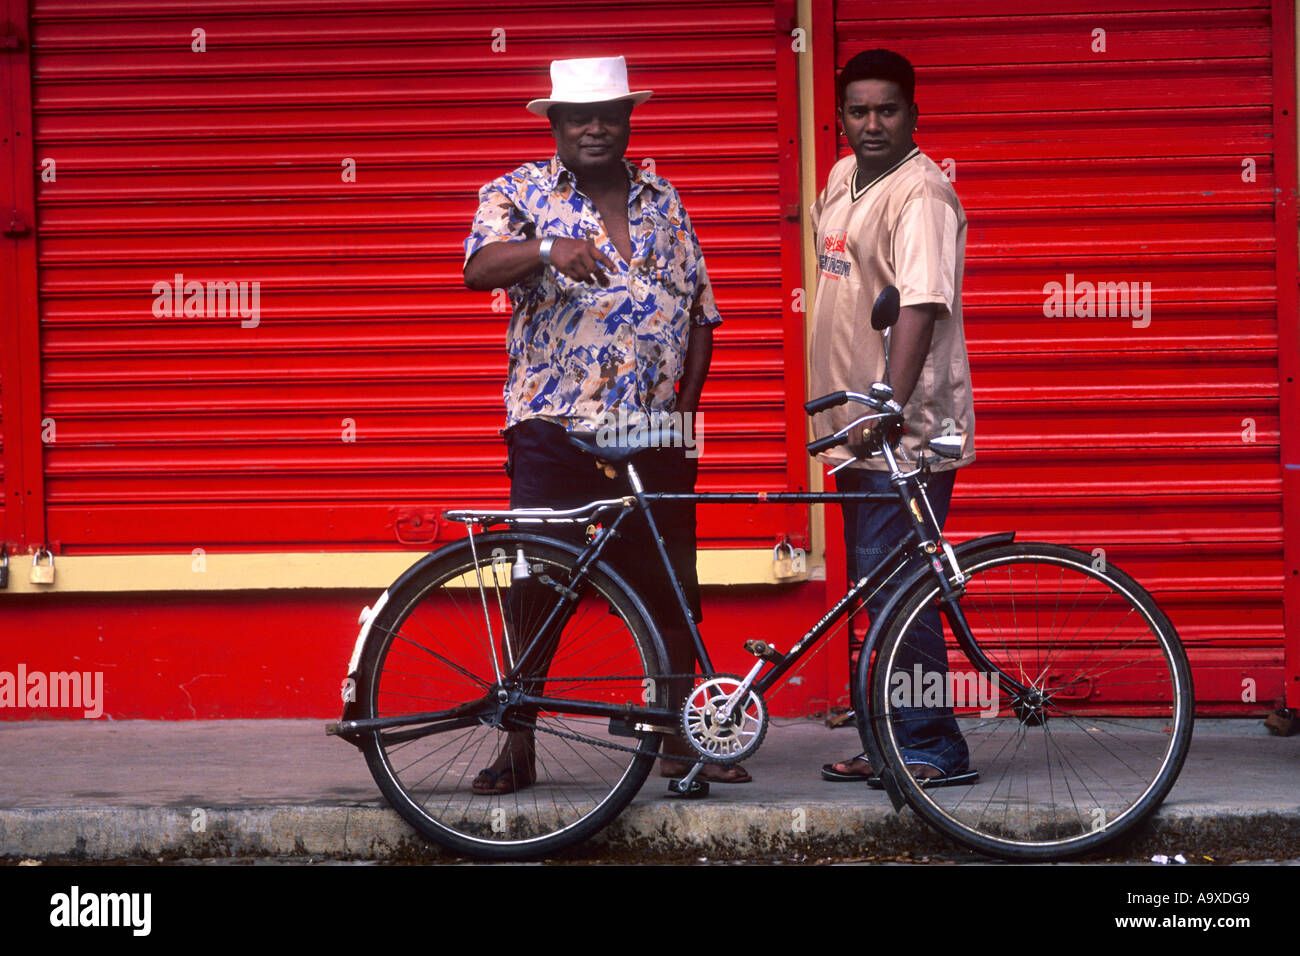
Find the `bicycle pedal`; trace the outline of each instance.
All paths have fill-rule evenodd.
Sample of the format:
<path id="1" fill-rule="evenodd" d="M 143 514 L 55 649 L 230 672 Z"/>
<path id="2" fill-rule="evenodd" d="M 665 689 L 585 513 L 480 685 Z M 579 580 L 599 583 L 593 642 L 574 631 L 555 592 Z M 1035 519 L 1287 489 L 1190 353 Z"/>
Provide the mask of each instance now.
<path id="1" fill-rule="evenodd" d="M 824 721 L 825 726 L 830 729 L 834 729 L 855 724 L 855 711 L 851 709 L 839 708 L 834 708 L 831 713 Z"/>
<path id="2" fill-rule="evenodd" d="M 746 641 L 743 646 L 747 652 L 763 660 L 774 663 L 779 663 L 785 655 L 780 654 L 774 646 L 764 641 L 751 639 Z"/>
<path id="3" fill-rule="evenodd" d="M 710 787 L 708 782 L 695 779 L 683 788 L 683 779 L 669 780 L 667 788 L 669 794 L 681 797 L 685 799 L 700 799 L 708 796 Z"/>

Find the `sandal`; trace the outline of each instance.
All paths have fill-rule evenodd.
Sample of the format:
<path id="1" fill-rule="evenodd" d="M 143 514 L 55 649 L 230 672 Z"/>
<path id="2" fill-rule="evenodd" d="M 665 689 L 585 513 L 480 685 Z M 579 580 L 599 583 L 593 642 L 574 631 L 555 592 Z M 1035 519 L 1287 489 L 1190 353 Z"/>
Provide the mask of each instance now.
<path id="1" fill-rule="evenodd" d="M 980 774 L 976 771 L 969 770 L 950 774 L 941 771 L 938 775 L 923 777 L 912 771 L 912 775 L 917 784 L 923 789 L 935 788 L 951 786 L 961 786 L 972 785 L 978 782 Z M 874 789 L 884 789 L 884 785 L 878 776 L 872 776 L 867 780 L 868 786 Z M 919 763 L 908 763 L 907 767 L 930 766 L 934 765 Z"/>
<path id="2" fill-rule="evenodd" d="M 821 773 L 823 779 L 832 782 L 863 782 L 875 778 L 869 762 L 869 758 L 866 752 L 847 760 L 823 765 Z M 837 770 L 837 766 L 848 765 L 850 766 L 860 761 L 865 767 L 865 772 L 860 773 Z"/>
<path id="3" fill-rule="evenodd" d="M 474 793 L 482 795 L 499 795 L 512 793 L 532 785 L 535 781 L 535 773 L 511 766 L 507 766 L 498 771 L 490 767 L 482 769 L 472 782 L 471 787 Z"/>
<path id="4" fill-rule="evenodd" d="M 706 764 L 694 779 L 709 783 L 740 784 L 752 782 L 752 776 L 741 765 L 730 765 Z M 661 760 L 661 777 L 672 779 L 682 779 L 694 764 L 686 760 Z M 681 770 L 669 770 L 672 765 L 680 766 Z"/>
<path id="5" fill-rule="evenodd" d="M 948 774 L 931 764 L 918 761 L 907 764 L 919 786 L 924 789 L 950 786 L 971 785 L 979 781 L 979 772 L 969 770 L 961 772 Z M 852 765 L 860 760 L 866 769 L 864 773 L 849 773 L 835 769 L 836 763 L 822 765 L 822 779 L 833 782 L 866 782 L 871 789 L 883 789 L 883 784 L 879 776 L 871 771 L 868 755 L 864 753 L 845 761 L 839 761 L 838 765 Z M 930 767 L 941 772 L 933 776 L 921 776 L 913 768 Z"/>

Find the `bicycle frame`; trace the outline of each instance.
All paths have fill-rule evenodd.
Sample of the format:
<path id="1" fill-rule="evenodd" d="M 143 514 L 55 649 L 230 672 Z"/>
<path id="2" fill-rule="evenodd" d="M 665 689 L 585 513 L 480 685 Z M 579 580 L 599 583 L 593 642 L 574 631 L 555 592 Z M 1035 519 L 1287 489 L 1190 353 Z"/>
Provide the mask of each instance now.
<path id="1" fill-rule="evenodd" d="M 755 679 L 752 673 L 744 688 L 766 693 L 794 666 L 808 649 L 826 634 L 864 593 L 873 593 L 905 570 L 915 554 L 926 554 L 930 569 L 939 582 L 943 603 L 958 644 L 974 664 L 991 674 L 997 673 L 1004 686 L 1019 694 L 1026 688 L 1018 679 L 992 663 L 976 644 L 958 603 L 960 593 L 954 589 L 938 555 L 945 552 L 959 585 L 963 578 L 955 554 L 945 541 L 916 472 L 902 475 L 891 452 L 885 452 L 895 478 L 896 495 L 881 493 L 821 492 L 660 493 L 645 492 L 633 466 L 628 466 L 633 495 L 581 507 L 572 518 L 565 513 L 536 510 L 521 519 L 518 512 L 449 512 L 447 516 L 493 520 L 575 524 L 618 506 L 619 512 L 610 528 L 599 534 L 583 552 L 578 577 L 598 560 L 619 526 L 634 510 L 644 514 L 661 562 L 666 571 L 705 677 L 714 675 L 714 668 L 653 517 L 653 503 L 659 501 L 748 504 L 813 504 L 899 500 L 914 522 L 903 539 L 882 558 L 873 572 L 858 581 L 765 673 Z M 517 679 L 535 659 L 550 627 L 557 623 L 558 604 L 507 679 Z M 979 538 L 959 550 L 966 551 L 972 545 L 1012 540 L 1013 533 Z M 908 579 L 907 583 L 927 572 L 923 569 Z"/>
<path id="2" fill-rule="evenodd" d="M 504 715 L 508 708 L 516 714 L 560 708 L 575 714 L 607 718 L 624 726 L 630 736 L 638 725 L 667 729 L 676 727 L 680 718 L 675 710 L 556 699 L 531 695 L 520 689 L 544 652 L 552 631 L 562 624 L 579 596 L 574 588 L 601 558 L 623 522 L 638 510 L 646 519 L 662 565 L 666 569 L 705 678 L 716 674 L 685 594 L 671 564 L 652 514 L 655 501 L 731 504 L 828 504 L 868 501 L 897 501 L 914 520 L 908 531 L 868 575 L 855 582 L 841 598 L 777 660 L 758 660 L 737 693 L 767 693 L 838 623 L 863 595 L 870 595 L 906 571 L 916 555 L 928 556 L 928 567 L 915 567 L 895 590 L 894 598 L 879 621 L 873 621 L 864 649 L 867 660 L 898 598 L 925 574 L 934 574 L 944 595 L 944 607 L 959 645 L 973 662 L 1000 677 L 1006 687 L 1020 693 L 1024 684 L 991 663 L 974 642 L 939 554 L 946 554 L 958 583 L 962 578 L 956 556 L 1015 537 L 1010 533 L 981 537 L 952 549 L 944 541 L 916 473 L 902 474 L 891 454 L 886 457 L 895 476 L 895 493 L 805 492 L 706 492 L 689 494 L 645 492 L 633 466 L 628 466 L 633 495 L 597 501 L 574 509 L 460 510 L 443 515 L 470 527 L 468 542 L 478 565 L 474 525 L 579 525 L 616 510 L 610 526 L 601 529 L 583 550 L 562 541 L 579 559 L 572 580 L 563 583 L 544 577 L 537 583 L 552 588 L 560 595 L 532 640 L 505 671 L 496 665 L 498 684 L 517 688 L 445 711 L 339 722 L 336 733 L 350 737 L 365 731 L 410 727 L 405 733 L 389 735 L 392 740 L 412 739 Z"/>
<path id="3" fill-rule="evenodd" d="M 669 791 L 682 797 L 706 793 L 708 764 L 738 761 L 760 746 L 767 720 L 764 696 L 784 682 L 873 587 L 895 584 L 892 595 L 873 616 L 853 682 L 858 731 L 875 782 L 897 810 L 909 802 L 927 821 L 968 848 L 1009 858 L 1050 858 L 1058 843 L 1066 852 L 1081 852 L 1100 840 L 1096 820 L 1129 828 L 1164 797 L 1187 750 L 1190 680 L 1177 636 L 1143 589 L 1116 570 L 1102 577 L 1101 598 L 1088 600 L 1062 633 L 1072 636 L 1105 608 L 1097 634 L 1081 634 L 1099 657 L 1092 670 L 1113 671 L 1112 657 L 1134 644 L 1130 633 L 1105 644 L 1114 632 L 1108 625 L 1137 611 L 1155 661 L 1168 661 L 1174 736 L 1167 747 L 1160 727 L 1145 729 L 1120 720 L 1109 730 L 1105 711 L 1080 702 L 1077 713 L 1067 700 L 1060 710 L 1025 701 L 1037 693 L 1048 698 L 1071 685 L 1077 662 L 1065 666 L 1066 680 L 1032 664 L 1027 670 L 1000 636 L 1017 634 L 988 617 L 989 603 L 1010 592 L 1001 587 L 1026 567 L 1074 568 L 1075 579 L 1092 583 L 1087 554 L 1061 546 L 1013 545 L 1010 533 L 977 538 L 947 550 L 921 532 L 930 521 L 918 520 L 865 578 L 857 580 L 784 655 L 755 640 L 745 648 L 758 659 L 743 680 L 705 672 L 687 696 L 666 680 L 686 684 L 677 655 L 669 660 L 643 597 L 603 556 L 624 522 L 641 507 L 654 523 L 654 505 L 666 496 L 642 492 L 562 512 L 460 512 L 456 518 L 474 526 L 501 523 L 517 526 L 484 534 L 473 527 L 470 539 L 449 545 L 414 563 L 367 614 L 363 637 L 374 622 L 373 642 L 360 641 L 349 675 L 357 678 L 359 693 L 335 728 L 364 752 L 381 789 L 402 815 L 430 839 L 475 842 L 483 813 L 509 802 L 470 784 L 476 755 L 484 745 L 500 762 L 538 755 L 538 808 L 555 806 L 573 810 L 583 820 L 588 798 L 616 813 L 643 782 L 653 757 L 689 760 L 685 774 L 669 784 Z M 952 631 L 946 639 L 964 647 L 967 667 L 986 659 L 978 643 L 1000 664 L 993 692 L 1011 693 L 1013 718 L 1001 704 L 990 714 L 980 691 L 980 722 L 966 703 L 934 703 L 956 708 L 971 762 L 956 769 L 989 785 L 966 809 L 961 795 L 918 785 L 899 730 L 916 717 L 903 716 L 916 698 L 894 699 L 892 675 L 901 649 L 912 647 L 911 634 L 944 635 L 934 620 L 915 631 L 916 617 L 944 597 L 941 587 L 949 584 L 944 609 Z M 430 681 L 445 673 L 464 692 L 445 698 L 447 710 L 410 714 L 402 700 L 420 700 L 406 692 L 404 658 L 385 666 L 392 636 L 438 659 L 427 671 Z M 496 637 L 485 634 L 483 618 L 466 633 L 507 660 L 494 667 L 487 652 L 469 669 L 461 667 L 460 644 L 424 641 L 414 608 L 460 607 L 470 623 L 479 617 L 479 605 Z M 604 669 L 566 668 L 560 661 L 580 659 L 558 649 L 574 634 L 590 634 L 590 622 L 604 620 L 606 600 L 619 620 L 609 634 L 629 635 L 638 655 Z M 886 499 L 886 494 L 696 494 L 674 498 L 721 503 L 776 503 Z M 604 766 L 606 750 L 621 751 L 608 756 L 614 772 L 603 778 L 598 771 L 592 783 L 565 769 L 568 749 L 547 753 L 544 771 L 541 733 L 570 739 L 595 762 L 578 755 L 579 767 Z M 620 680 L 626 690 L 577 694 L 576 699 L 562 689 L 547 694 L 548 682 Z M 1095 769 L 1087 760 L 1074 770 L 1063 769 L 1061 759 L 1075 756 L 1073 748 L 1101 749 L 1097 768 L 1117 764 L 1123 782 L 1112 787 L 1112 775 Z M 557 521 L 570 526 L 594 517 L 604 519 L 598 532 L 590 528 L 585 546 L 571 535 L 555 536 L 543 532 Z M 450 789 L 417 765 L 426 758 L 452 774 Z M 483 837 L 484 846 L 509 856 L 514 838 Z M 712 730 L 734 728 L 739 748 L 714 748 L 710 742 L 733 739 Z M 688 735 L 692 751 L 663 743 L 660 734 Z M 1069 743 L 1047 729 L 1047 716 L 1061 717 L 1060 729 Z M 397 683 L 380 696 L 381 675 L 396 673 Z M 655 687 L 675 690 L 663 705 L 655 706 Z M 1006 783 L 1008 773 L 1024 775 L 1024 793 Z M 569 818 L 562 813 L 553 836 L 563 842 Z M 1072 584 L 1062 591 L 1073 605 L 1084 591 Z M 438 793 L 441 810 L 424 811 L 428 794 Z M 1038 619 L 1033 609 L 1026 620 L 1031 647 Z M 545 617 L 553 645 L 533 629 Z M 912 674 L 913 665 L 904 649 L 900 673 Z M 1044 726 L 1031 743 L 1025 743 L 1026 728 Z M 1124 749 L 1116 753 L 1110 743 L 1118 730 Z M 638 687 L 647 689 L 648 706 L 637 703 Z M 550 817 L 530 818 L 546 833 Z M 1028 797 L 1030 786 L 1045 788 L 1040 799 Z M 393 754 L 403 750 L 406 763 L 392 764 Z M 682 621 L 689 621 L 684 600 L 678 600 Z M 1096 798 L 1085 777 L 1097 777 Z M 1028 572 L 1035 596 L 1037 572 Z M 1059 799 L 1051 781 L 1065 786 Z M 471 752 L 467 771 L 461 752 Z M 1068 785 L 1074 779 L 1085 789 L 1079 791 Z M 946 654 L 934 658 L 942 670 Z"/>
<path id="4" fill-rule="evenodd" d="M 1016 694 L 1026 689 L 1019 678 L 994 665 L 978 646 L 958 602 L 964 580 L 957 555 L 1013 538 L 1013 533 L 976 538 L 954 549 L 944 538 L 917 470 L 903 473 L 887 443 L 880 448 L 891 472 L 894 493 L 840 492 L 722 492 L 672 493 L 646 492 L 632 463 L 626 464 L 632 495 L 590 502 L 575 509 L 462 510 L 445 512 L 445 518 L 466 524 L 475 567 L 480 567 L 473 527 L 497 525 L 579 525 L 616 510 L 609 527 L 599 529 L 582 550 L 559 538 L 543 536 L 538 540 L 564 545 L 578 559 L 571 578 L 563 583 L 543 575 L 537 582 L 560 595 L 518 659 L 503 666 L 493 657 L 498 692 L 454 709 L 371 719 L 343 719 L 332 731 L 355 743 L 360 732 L 409 728 L 386 736 L 397 742 L 490 720 L 519 731 L 537 711 L 561 709 L 585 717 L 607 718 L 614 733 L 633 737 L 640 730 L 676 728 L 681 718 L 676 709 L 582 702 L 530 695 L 523 689 L 546 652 L 551 636 L 577 604 L 577 588 L 599 560 L 629 515 L 639 511 L 645 518 L 705 679 L 717 674 L 654 519 L 655 501 L 784 505 L 824 505 L 849 502 L 894 501 L 911 520 L 908 531 L 871 572 L 848 587 L 848 591 L 779 658 L 760 657 L 731 698 L 734 703 L 751 691 L 765 695 L 862 599 L 907 572 L 879 620 L 873 620 L 862 651 L 866 662 L 899 601 L 925 575 L 935 575 L 948 624 L 967 658 Z M 885 787 L 897 809 L 905 800 L 891 774 L 884 773 Z M 490 613 L 481 572 L 477 582 L 490 630 Z"/>

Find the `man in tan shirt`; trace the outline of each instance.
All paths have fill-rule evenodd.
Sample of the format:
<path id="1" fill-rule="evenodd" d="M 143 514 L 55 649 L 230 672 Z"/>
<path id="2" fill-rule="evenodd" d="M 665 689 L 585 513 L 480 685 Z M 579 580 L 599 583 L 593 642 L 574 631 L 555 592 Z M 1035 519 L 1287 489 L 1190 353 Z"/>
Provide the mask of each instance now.
<path id="1" fill-rule="evenodd" d="M 849 60 L 837 81 L 841 123 L 853 153 L 836 163 L 812 211 L 819 265 L 811 328 L 809 389 L 812 397 L 843 389 L 865 392 L 886 373 L 883 336 L 870 327 L 871 304 L 887 284 L 900 289 L 900 316 L 891 336 L 890 369 L 895 398 L 904 408 L 906 427 L 899 465 L 915 462 L 929 439 L 945 434 L 963 436 L 963 452 L 957 460 L 939 459 L 927 489 L 937 520 L 946 520 L 956 469 L 974 461 L 974 414 L 960 303 L 967 220 L 946 175 L 912 142 L 917 120 L 914 71 L 906 58 L 887 50 L 868 50 Z M 902 749 L 913 774 L 931 786 L 973 783 L 966 746 L 949 709 L 934 709 L 913 725 L 913 739 Z M 868 501 L 843 505 L 849 579 L 854 582 L 868 573 L 908 530 L 895 502 Z M 862 459 L 836 474 L 840 491 L 890 493 L 887 465 L 882 459 Z M 927 671 L 947 670 L 939 614 L 935 609 L 920 618 L 931 639 L 916 649 Z M 874 775 L 865 754 L 823 767 L 823 778 L 835 781 L 871 781 Z M 822 413 L 813 421 L 816 435 L 840 429 L 863 412 L 851 403 Z M 821 457 L 839 464 L 861 451 L 861 430 L 847 450 L 836 448 Z M 886 590 L 866 603 L 873 621 L 891 596 Z"/>

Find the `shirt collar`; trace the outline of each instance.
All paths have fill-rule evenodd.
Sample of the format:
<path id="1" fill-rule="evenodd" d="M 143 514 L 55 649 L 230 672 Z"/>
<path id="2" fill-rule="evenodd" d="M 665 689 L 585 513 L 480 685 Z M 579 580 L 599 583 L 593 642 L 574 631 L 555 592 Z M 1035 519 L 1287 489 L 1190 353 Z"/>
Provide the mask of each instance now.
<path id="1" fill-rule="evenodd" d="M 629 161 L 625 158 L 623 162 L 628 173 L 630 184 L 629 198 L 634 197 L 643 186 L 662 192 L 664 188 L 663 181 L 656 175 Z M 563 180 L 573 181 L 573 175 L 564 165 L 557 154 L 553 156 L 549 163 L 545 168 L 542 184 L 548 192 L 554 192 Z"/>
<path id="2" fill-rule="evenodd" d="M 879 174 L 860 189 L 857 188 L 857 174 L 858 170 L 855 163 L 849 174 L 849 186 L 851 200 L 855 201 L 867 192 L 875 185 L 891 175 L 920 153 L 919 147 L 914 145 L 912 149 L 894 165 Z"/>

